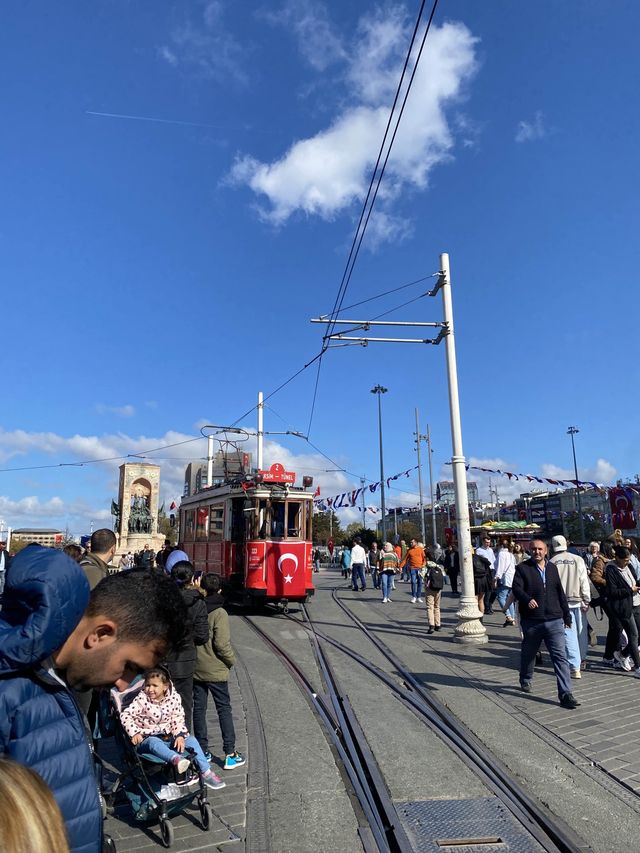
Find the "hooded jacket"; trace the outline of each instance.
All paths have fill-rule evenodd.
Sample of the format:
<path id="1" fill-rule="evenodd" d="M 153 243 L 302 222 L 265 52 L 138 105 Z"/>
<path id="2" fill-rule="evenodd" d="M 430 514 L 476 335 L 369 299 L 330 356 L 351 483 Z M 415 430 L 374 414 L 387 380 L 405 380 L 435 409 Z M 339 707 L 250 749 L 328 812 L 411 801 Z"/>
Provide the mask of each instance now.
<path id="1" fill-rule="evenodd" d="M 61 648 L 80 621 L 89 600 L 89 584 L 81 567 L 63 552 L 33 544 L 26 547 L 13 560 L 8 573 L 0 619 L 0 753 L 34 769 L 52 790 L 65 820 L 71 851 L 75 853 L 99 853 L 102 846 L 102 817 L 90 742 L 83 717 L 70 690 L 50 667 L 52 654 Z"/>
<path id="2" fill-rule="evenodd" d="M 196 588 L 182 588 L 180 592 L 187 609 L 188 635 L 183 644 L 177 652 L 167 658 L 166 663 L 172 678 L 177 681 L 193 677 L 196 661 L 196 646 L 206 643 L 209 638 L 209 633 L 207 621 L 207 612 L 203 597 Z"/>
<path id="3" fill-rule="evenodd" d="M 205 682 L 215 682 L 228 681 L 229 671 L 235 662 L 235 658 L 230 639 L 229 617 L 223 606 L 223 597 L 217 594 L 209 594 L 204 601 L 208 612 L 208 621 L 209 641 L 196 648 L 197 660 L 194 675 L 194 680 Z"/>
<path id="4" fill-rule="evenodd" d="M 90 552 L 85 554 L 80 562 L 81 567 L 83 568 L 89 581 L 91 590 L 109 573 L 108 566 L 102 559 L 95 554 Z"/>
<path id="5" fill-rule="evenodd" d="M 180 695 L 170 681 L 167 692 L 160 702 L 153 702 L 141 687 L 136 697 L 120 714 L 120 720 L 130 738 L 140 733 L 145 738 L 152 735 L 163 734 L 175 737 L 188 735 L 186 727 L 184 711 Z"/>

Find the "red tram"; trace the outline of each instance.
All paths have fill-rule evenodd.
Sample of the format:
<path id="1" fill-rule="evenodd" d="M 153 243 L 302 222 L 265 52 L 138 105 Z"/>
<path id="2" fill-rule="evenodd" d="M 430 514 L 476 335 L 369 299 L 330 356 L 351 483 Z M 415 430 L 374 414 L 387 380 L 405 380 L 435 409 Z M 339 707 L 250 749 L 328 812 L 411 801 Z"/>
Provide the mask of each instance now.
<path id="1" fill-rule="evenodd" d="M 286 471 L 277 463 L 268 471 L 259 471 L 251 478 L 214 487 L 182 499 L 180 508 L 179 547 L 186 552 L 196 569 L 221 575 L 226 589 L 231 593 L 241 594 L 246 603 L 285 603 L 289 601 L 306 601 L 314 592 L 312 577 L 312 535 L 313 493 L 306 488 L 313 481 L 304 477 L 304 488 L 294 487 L 295 473 Z"/>

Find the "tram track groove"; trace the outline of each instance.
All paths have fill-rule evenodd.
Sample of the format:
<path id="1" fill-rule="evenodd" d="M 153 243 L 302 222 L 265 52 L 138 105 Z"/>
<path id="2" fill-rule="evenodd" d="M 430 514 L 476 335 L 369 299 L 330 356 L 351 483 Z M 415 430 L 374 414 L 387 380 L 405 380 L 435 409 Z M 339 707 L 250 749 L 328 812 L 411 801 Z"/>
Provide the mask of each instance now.
<path id="1" fill-rule="evenodd" d="M 332 598 L 352 623 L 356 625 L 383 657 L 392 664 L 404 686 L 398 683 L 394 678 L 358 653 L 313 627 L 307 609 L 302 607 L 305 623 L 290 615 L 285 617 L 315 633 L 321 639 L 361 665 L 377 678 L 385 683 L 400 700 L 451 748 L 464 764 L 473 770 L 518 822 L 538 843 L 548 853 L 580 853 L 589 849 L 567 825 L 562 825 L 543 805 L 538 803 L 522 788 L 509 771 L 464 724 L 460 723 L 443 704 L 434 698 L 412 674 L 403 663 L 340 599 L 337 588 L 332 588 Z"/>

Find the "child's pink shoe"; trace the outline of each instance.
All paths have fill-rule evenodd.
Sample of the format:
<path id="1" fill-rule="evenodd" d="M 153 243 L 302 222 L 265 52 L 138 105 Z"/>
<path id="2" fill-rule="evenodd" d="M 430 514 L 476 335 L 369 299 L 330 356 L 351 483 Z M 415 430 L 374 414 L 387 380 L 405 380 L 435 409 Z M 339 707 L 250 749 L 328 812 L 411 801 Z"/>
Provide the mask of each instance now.
<path id="1" fill-rule="evenodd" d="M 209 770 L 201 774 L 201 778 L 206 786 L 214 790 L 219 789 L 226 787 L 226 783 L 219 778 L 213 771 Z"/>
<path id="2" fill-rule="evenodd" d="M 179 774 L 184 774 L 190 766 L 190 760 L 186 758 L 182 758 L 179 756 L 175 756 L 171 762 L 176 769 Z"/>

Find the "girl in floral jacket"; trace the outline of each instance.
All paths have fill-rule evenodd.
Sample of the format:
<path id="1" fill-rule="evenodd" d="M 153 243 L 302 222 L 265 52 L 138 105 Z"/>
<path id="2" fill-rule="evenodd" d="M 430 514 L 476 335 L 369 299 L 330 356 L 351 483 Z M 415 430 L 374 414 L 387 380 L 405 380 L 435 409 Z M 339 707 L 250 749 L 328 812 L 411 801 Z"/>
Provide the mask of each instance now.
<path id="1" fill-rule="evenodd" d="M 176 767 L 178 773 L 184 773 L 190 765 L 190 759 L 184 756 L 185 747 L 193 749 L 200 775 L 205 785 L 213 789 L 225 788 L 225 783 L 212 772 L 196 738 L 190 735 L 186 728 L 184 711 L 180 695 L 173 687 L 167 671 L 161 667 L 147 671 L 144 680 L 144 686 L 135 698 L 120 714 L 122 725 L 139 753 L 149 753 Z"/>

